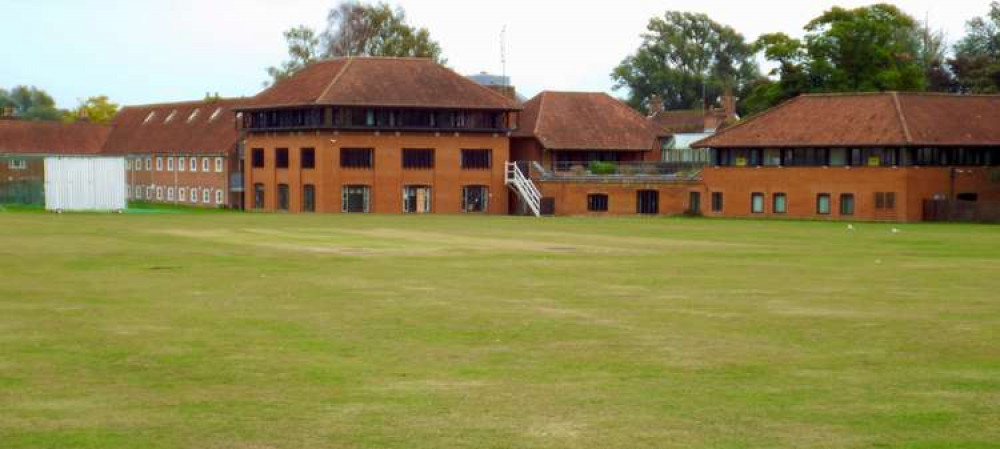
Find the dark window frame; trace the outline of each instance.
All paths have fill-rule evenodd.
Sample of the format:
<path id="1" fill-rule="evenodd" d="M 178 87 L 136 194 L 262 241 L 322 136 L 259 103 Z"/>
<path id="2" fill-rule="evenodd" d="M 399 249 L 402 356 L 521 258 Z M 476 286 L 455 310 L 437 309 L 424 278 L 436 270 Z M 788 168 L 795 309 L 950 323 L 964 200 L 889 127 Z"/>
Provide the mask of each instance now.
<path id="1" fill-rule="evenodd" d="M 757 215 L 766 213 L 766 195 L 762 192 L 752 192 L 750 199 L 751 203 L 750 206 L 750 210 L 751 214 Z M 756 204 L 755 199 L 759 199 L 760 209 L 758 210 L 755 208 Z"/>
<path id="2" fill-rule="evenodd" d="M 488 170 L 492 168 L 492 149 L 461 149 L 461 168 L 464 170 Z"/>
<path id="3" fill-rule="evenodd" d="M 275 169 L 289 169 L 289 148 L 275 148 Z"/>
<path id="4" fill-rule="evenodd" d="M 276 206 L 277 210 L 286 212 L 289 211 L 290 205 L 290 192 L 289 185 L 285 183 L 279 183 L 276 188 L 276 194 L 277 202 Z"/>
<path id="5" fill-rule="evenodd" d="M 724 209 L 724 192 L 711 192 L 711 209 L 713 213 L 722 213 Z"/>
<path id="6" fill-rule="evenodd" d="M 254 183 L 254 210 L 261 210 L 265 208 L 266 193 L 266 189 L 263 183 Z M 194 192 L 195 188 L 191 190 Z"/>
<path id="7" fill-rule="evenodd" d="M 434 169 L 435 165 L 435 150 L 431 148 L 403 148 L 401 156 L 402 159 L 401 164 L 403 169 L 410 170 L 425 170 Z"/>
<path id="8" fill-rule="evenodd" d="M 832 195 L 829 193 L 820 193 L 816 195 L 816 215 L 831 215 L 832 211 Z M 822 201 L 825 197 L 827 209 L 824 213 L 821 208 Z"/>
<path id="9" fill-rule="evenodd" d="M 856 206 L 856 196 L 852 193 L 841 193 L 839 196 L 839 215 L 846 216 L 852 216 L 855 214 Z M 849 211 L 847 208 L 846 205 L 850 205 Z"/>
<path id="10" fill-rule="evenodd" d="M 788 200 L 787 193 L 783 192 L 776 192 L 772 194 L 772 212 L 776 214 L 787 214 Z M 779 197 L 783 200 L 779 209 L 778 199 Z"/>
<path id="11" fill-rule="evenodd" d="M 315 148 L 308 147 L 300 149 L 300 169 L 315 169 L 316 165 L 315 152 Z"/>
<path id="12" fill-rule="evenodd" d="M 592 193 L 587 195 L 587 210 L 591 212 L 607 212 L 609 209 L 609 196 L 605 193 Z"/>
<path id="13" fill-rule="evenodd" d="M 374 149 L 370 148 L 340 148 L 340 167 L 344 169 L 369 170 L 374 168 Z"/>
<path id="14" fill-rule="evenodd" d="M 252 168 L 264 168 L 266 163 L 266 159 L 265 154 L 263 148 L 254 148 L 251 150 Z"/>
<path id="15" fill-rule="evenodd" d="M 304 184 L 302 188 L 302 211 L 307 213 L 311 213 L 316 211 L 316 192 L 315 185 L 311 184 Z"/>

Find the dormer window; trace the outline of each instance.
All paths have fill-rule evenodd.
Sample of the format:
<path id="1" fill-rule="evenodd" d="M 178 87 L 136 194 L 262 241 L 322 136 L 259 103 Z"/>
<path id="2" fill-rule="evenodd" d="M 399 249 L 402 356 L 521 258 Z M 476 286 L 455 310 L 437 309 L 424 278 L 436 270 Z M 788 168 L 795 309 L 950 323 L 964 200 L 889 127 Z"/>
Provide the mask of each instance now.
<path id="1" fill-rule="evenodd" d="M 192 112 L 187 119 L 187 123 L 189 124 L 195 120 L 198 116 L 200 112 L 200 109 L 195 108 Z"/>
<path id="2" fill-rule="evenodd" d="M 144 125 L 148 123 L 155 118 L 156 114 L 156 112 L 155 111 L 151 111 L 144 120 L 143 123 Z"/>
<path id="3" fill-rule="evenodd" d="M 210 122 L 215 120 L 220 116 L 222 112 L 222 107 L 218 107 L 212 114 L 209 119 Z"/>
<path id="4" fill-rule="evenodd" d="M 176 116 L 177 112 L 176 110 L 172 110 L 170 114 L 168 115 L 164 121 L 164 124 L 170 123 L 174 118 Z"/>

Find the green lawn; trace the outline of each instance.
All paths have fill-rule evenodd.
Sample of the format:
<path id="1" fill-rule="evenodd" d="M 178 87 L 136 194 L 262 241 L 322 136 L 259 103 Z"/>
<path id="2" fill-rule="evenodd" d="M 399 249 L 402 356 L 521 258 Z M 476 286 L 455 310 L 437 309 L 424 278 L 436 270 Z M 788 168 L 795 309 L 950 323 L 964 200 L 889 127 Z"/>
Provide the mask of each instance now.
<path id="1" fill-rule="evenodd" d="M 180 213 L 101 215 L 0 212 L 0 448 L 595 448 L 1000 448 L 1000 226 L 859 224 L 853 234 L 841 223 L 683 219 L 543 219 L 467 216 L 331 216 Z"/>

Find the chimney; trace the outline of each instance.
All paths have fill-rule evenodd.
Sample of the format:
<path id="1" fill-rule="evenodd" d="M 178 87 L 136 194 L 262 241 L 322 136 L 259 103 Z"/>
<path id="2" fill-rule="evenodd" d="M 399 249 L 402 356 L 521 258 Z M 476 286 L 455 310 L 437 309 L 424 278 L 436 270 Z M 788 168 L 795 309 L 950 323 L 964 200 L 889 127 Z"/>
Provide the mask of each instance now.
<path id="1" fill-rule="evenodd" d="M 737 117 L 737 112 L 736 108 L 737 98 L 733 94 L 732 86 L 727 86 L 722 100 L 722 106 L 725 116 L 724 120 L 735 120 Z"/>
<path id="2" fill-rule="evenodd" d="M 649 97 L 648 102 L 649 116 L 654 116 L 658 113 L 663 111 L 664 109 L 662 97 L 655 94 Z"/>

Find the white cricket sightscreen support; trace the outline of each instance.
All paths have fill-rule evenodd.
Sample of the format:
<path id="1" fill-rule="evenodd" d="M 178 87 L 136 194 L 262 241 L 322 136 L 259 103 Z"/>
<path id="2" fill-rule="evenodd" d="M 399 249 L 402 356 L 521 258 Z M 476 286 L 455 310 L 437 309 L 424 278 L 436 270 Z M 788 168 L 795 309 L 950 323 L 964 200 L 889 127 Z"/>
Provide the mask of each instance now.
<path id="1" fill-rule="evenodd" d="M 536 217 L 540 216 L 541 193 L 531 180 L 523 174 L 516 162 L 506 162 L 505 179 L 505 184 L 514 191 L 529 208 Z"/>

